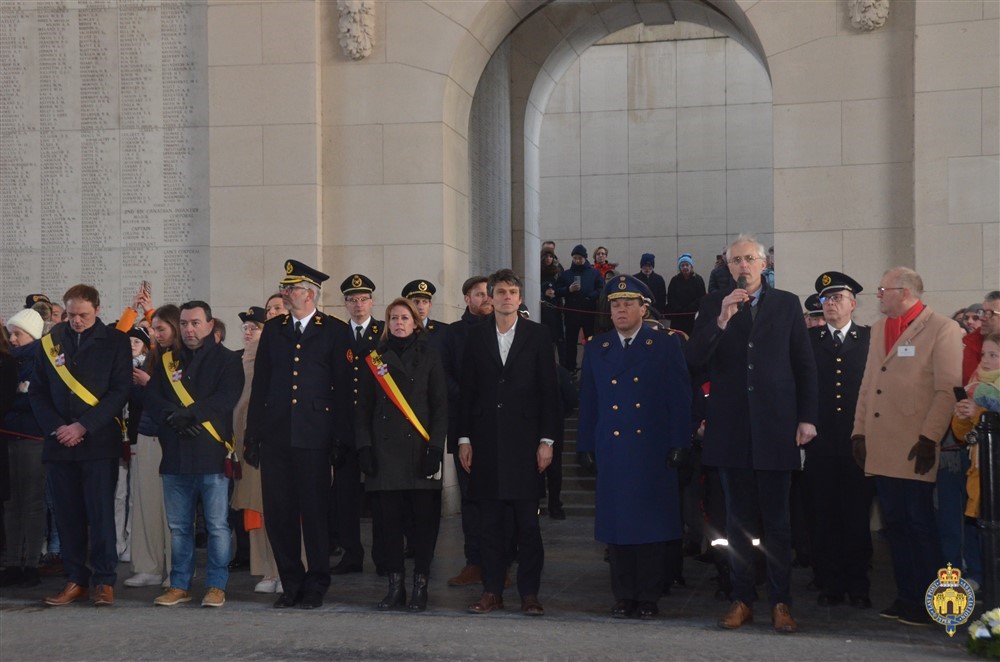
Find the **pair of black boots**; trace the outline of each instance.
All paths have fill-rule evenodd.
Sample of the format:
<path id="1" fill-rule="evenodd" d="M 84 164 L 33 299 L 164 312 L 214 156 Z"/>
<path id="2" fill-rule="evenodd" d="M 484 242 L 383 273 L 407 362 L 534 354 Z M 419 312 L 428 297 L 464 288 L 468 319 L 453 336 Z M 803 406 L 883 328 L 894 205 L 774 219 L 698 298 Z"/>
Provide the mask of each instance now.
<path id="1" fill-rule="evenodd" d="M 421 573 L 414 573 L 413 584 L 409 605 L 406 604 L 405 572 L 388 573 L 389 582 L 388 591 L 384 598 L 376 605 L 377 609 L 383 611 L 405 609 L 414 612 L 421 612 L 426 610 L 428 598 L 427 586 L 428 582 L 428 575 Z"/>
<path id="2" fill-rule="evenodd" d="M 10 566 L 0 571 L 0 587 L 8 587 L 17 586 L 23 588 L 31 588 L 39 585 L 41 582 L 39 575 L 38 569 L 33 567 L 23 567 Z"/>

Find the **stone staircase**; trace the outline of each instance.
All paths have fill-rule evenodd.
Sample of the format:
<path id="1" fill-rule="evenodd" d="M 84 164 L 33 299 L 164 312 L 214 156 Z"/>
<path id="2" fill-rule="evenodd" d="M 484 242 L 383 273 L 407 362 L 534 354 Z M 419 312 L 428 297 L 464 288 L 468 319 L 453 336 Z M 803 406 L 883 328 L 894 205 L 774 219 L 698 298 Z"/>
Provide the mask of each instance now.
<path id="1" fill-rule="evenodd" d="M 563 480 L 561 498 L 564 509 L 568 517 L 593 516 L 595 511 L 595 500 L 596 478 L 591 472 L 585 470 L 578 464 L 576 454 L 576 444 L 578 425 L 577 415 L 573 414 L 565 420 L 565 435 L 562 459 Z"/>

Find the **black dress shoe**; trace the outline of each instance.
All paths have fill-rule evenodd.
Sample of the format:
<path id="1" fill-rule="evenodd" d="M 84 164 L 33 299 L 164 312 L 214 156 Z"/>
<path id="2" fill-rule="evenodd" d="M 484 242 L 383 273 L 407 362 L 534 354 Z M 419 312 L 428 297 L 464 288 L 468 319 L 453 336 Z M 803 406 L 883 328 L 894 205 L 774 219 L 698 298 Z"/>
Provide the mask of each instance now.
<path id="1" fill-rule="evenodd" d="M 829 607 L 842 604 L 844 600 L 842 596 L 834 596 L 826 594 L 820 594 L 817 599 L 817 604 L 821 606 Z"/>
<path id="2" fill-rule="evenodd" d="M 297 606 L 299 609 L 308 610 L 317 609 L 323 606 L 323 596 L 316 593 L 311 593 L 309 594 L 303 595 L 302 599 L 298 602 Z"/>
<path id="3" fill-rule="evenodd" d="M 566 515 L 565 511 L 561 508 L 549 508 L 549 515 L 550 519 L 557 520 L 566 520 Z"/>
<path id="4" fill-rule="evenodd" d="M 282 593 L 273 604 L 273 607 L 277 609 L 288 608 L 294 607 L 299 602 L 295 595 L 287 593 Z"/>
<path id="5" fill-rule="evenodd" d="M 872 607 L 872 603 L 871 599 L 867 596 L 851 596 L 850 603 L 853 607 L 861 609 L 867 609 Z"/>
<path id="6" fill-rule="evenodd" d="M 239 571 L 243 570 L 248 569 L 250 565 L 249 560 L 235 558 L 229 563 L 228 568 L 231 571 Z"/>
<path id="7" fill-rule="evenodd" d="M 336 545 L 331 548 L 330 556 L 343 556 L 344 550 L 340 545 Z"/>
<path id="8" fill-rule="evenodd" d="M 652 602 L 641 602 L 638 604 L 637 613 L 638 617 L 643 620 L 649 620 L 655 618 L 659 612 L 657 605 Z"/>
<path id="9" fill-rule="evenodd" d="M 359 573 L 363 572 L 363 566 L 359 563 L 349 563 L 342 561 L 331 568 L 330 575 L 341 575 L 353 573 Z"/>
<path id="10" fill-rule="evenodd" d="M 634 601 L 628 600 L 618 600 L 611 610 L 611 617 L 618 619 L 624 619 L 631 618 L 634 614 L 636 605 Z"/>

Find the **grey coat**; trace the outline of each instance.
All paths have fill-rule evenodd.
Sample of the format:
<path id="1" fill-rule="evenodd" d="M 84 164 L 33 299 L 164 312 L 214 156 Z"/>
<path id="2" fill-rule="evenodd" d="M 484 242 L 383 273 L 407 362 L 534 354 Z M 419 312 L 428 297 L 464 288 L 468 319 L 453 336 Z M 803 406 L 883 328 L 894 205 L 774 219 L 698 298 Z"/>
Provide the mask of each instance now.
<path id="1" fill-rule="evenodd" d="M 428 443 L 388 397 L 365 362 L 360 372 L 360 384 L 356 423 L 356 441 L 358 449 L 372 447 L 378 474 L 364 478 L 366 491 L 385 491 L 422 489 L 441 490 L 441 479 L 429 479 L 424 476 L 422 466 Z M 416 343 L 399 356 L 393 351 L 381 346 L 379 351 L 399 389 L 430 436 L 429 444 L 443 451 L 448 424 L 447 407 L 448 403 L 446 378 L 440 356 L 421 336 Z"/>

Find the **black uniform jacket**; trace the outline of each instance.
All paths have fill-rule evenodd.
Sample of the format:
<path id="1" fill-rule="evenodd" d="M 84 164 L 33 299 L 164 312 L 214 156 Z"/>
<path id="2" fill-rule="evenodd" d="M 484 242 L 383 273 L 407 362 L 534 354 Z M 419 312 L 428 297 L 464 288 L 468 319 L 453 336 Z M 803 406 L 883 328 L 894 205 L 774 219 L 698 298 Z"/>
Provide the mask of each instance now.
<path id="1" fill-rule="evenodd" d="M 348 325 L 352 354 L 351 380 L 352 400 L 356 405 L 359 396 L 362 371 L 368 370 L 365 359 L 372 350 L 376 348 L 382 334 L 383 324 L 372 316 L 359 342 L 350 325 Z"/>
<path id="2" fill-rule="evenodd" d="M 559 389 L 550 336 L 547 328 L 529 320 L 519 319 L 506 362 L 501 363 L 495 318 L 491 317 L 469 329 L 462 370 L 459 436 L 470 438 L 473 451 L 470 487 L 472 498 L 484 499 L 521 500 L 540 498 L 543 479 L 537 470 L 536 454 L 541 438 L 558 439 L 560 424 Z"/>
<path id="3" fill-rule="evenodd" d="M 92 327 L 84 332 L 81 346 L 77 349 L 72 337 L 76 335 L 68 323 L 59 323 L 51 331 L 54 348 L 59 356 L 63 356 L 70 373 L 100 401 L 96 406 L 90 406 L 73 393 L 59 376 L 39 341 L 35 358 L 35 377 L 29 386 L 29 396 L 35 416 L 45 435 L 43 458 L 44 462 L 105 459 L 121 457 L 123 432 L 118 419 L 129 396 L 132 379 L 131 349 L 129 339 L 124 333 L 107 326 L 98 318 Z M 87 431 L 81 443 L 69 449 L 61 444 L 51 435 L 57 428 L 78 421 Z"/>
<path id="4" fill-rule="evenodd" d="M 722 301 L 734 288 L 709 293 L 702 301 L 693 334 L 686 348 L 689 362 L 693 368 L 707 367 L 710 383 L 702 461 L 705 465 L 723 467 L 781 471 L 795 470 L 801 468 L 801 455 L 795 441 L 798 422 L 817 423 L 817 384 L 815 363 L 798 298 L 794 294 L 762 286 L 756 319 L 752 319 L 750 302 L 731 318 L 725 330 L 720 329 L 717 323 Z"/>
<path id="5" fill-rule="evenodd" d="M 805 447 L 808 455 L 852 457 L 851 438 L 855 411 L 861 382 L 864 375 L 870 340 L 871 328 L 852 323 L 838 351 L 834 346 L 833 337 L 827 325 L 812 328 L 808 330 L 817 366 L 818 382 L 819 421 L 817 427 L 817 437 Z"/>
<path id="6" fill-rule="evenodd" d="M 292 448 L 329 449 L 331 445 L 353 444 L 353 395 L 351 371 L 354 353 L 351 348 L 350 327 L 339 319 L 317 311 L 297 340 L 290 314 L 279 316 L 266 322 L 259 342 L 248 412 L 247 437 L 256 439 L 261 445 L 272 444 L 274 439 L 288 439 Z"/>
<path id="7" fill-rule="evenodd" d="M 170 414 L 184 407 L 172 384 L 172 379 L 179 376 L 182 384 L 194 401 L 189 408 L 199 423 L 209 421 L 224 442 L 233 439 L 233 411 L 241 396 L 245 380 L 241 358 L 233 351 L 215 342 L 211 334 L 203 340 L 203 346 L 194 352 L 186 347 L 172 357 L 174 364 L 169 374 L 159 356 L 151 366 L 152 376 L 145 395 L 144 407 L 159 426 L 159 439 L 162 449 L 160 473 L 170 475 L 223 473 L 227 451 L 224 445 L 203 428 L 196 437 L 181 437 L 165 420 Z"/>

